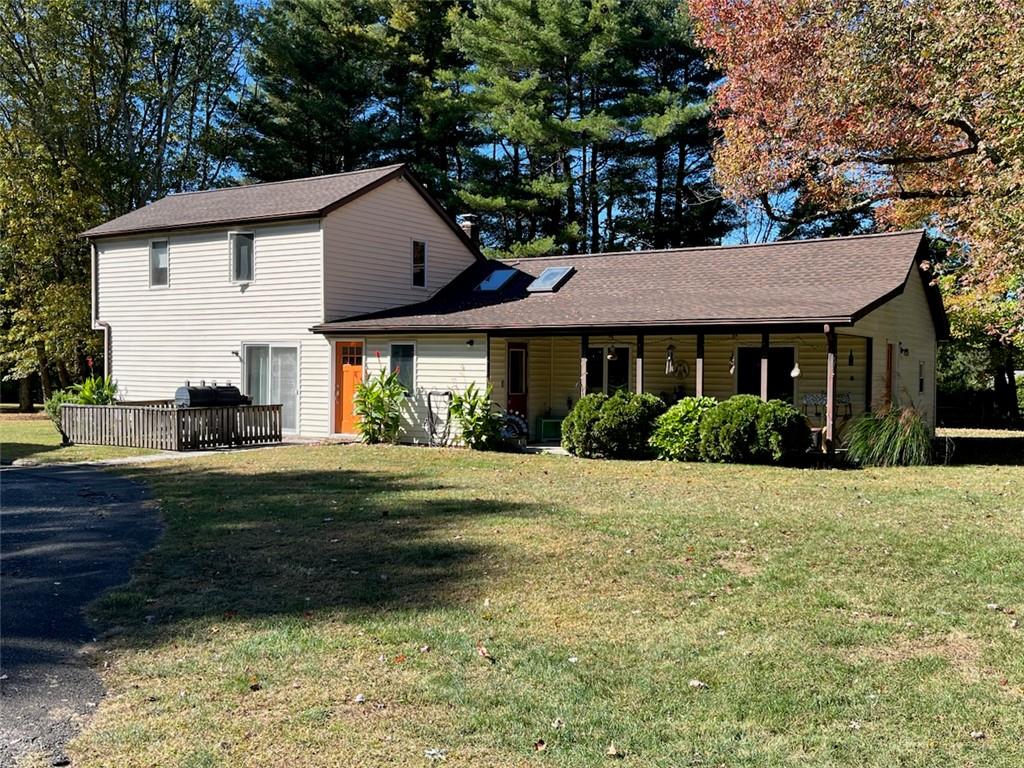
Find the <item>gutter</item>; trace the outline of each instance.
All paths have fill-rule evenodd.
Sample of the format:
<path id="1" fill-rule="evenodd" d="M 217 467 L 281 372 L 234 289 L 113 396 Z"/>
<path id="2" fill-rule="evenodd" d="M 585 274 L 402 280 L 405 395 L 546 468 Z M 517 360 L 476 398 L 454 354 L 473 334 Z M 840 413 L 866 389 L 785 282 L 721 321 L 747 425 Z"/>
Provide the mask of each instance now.
<path id="1" fill-rule="evenodd" d="M 90 239 L 91 268 L 91 302 L 92 306 L 91 317 L 91 329 L 96 330 L 102 330 L 104 334 L 103 350 L 104 358 L 104 375 L 112 377 L 111 338 L 111 328 L 110 324 L 99 319 L 99 300 L 98 289 L 99 285 L 98 266 L 98 254 L 95 241 Z"/>

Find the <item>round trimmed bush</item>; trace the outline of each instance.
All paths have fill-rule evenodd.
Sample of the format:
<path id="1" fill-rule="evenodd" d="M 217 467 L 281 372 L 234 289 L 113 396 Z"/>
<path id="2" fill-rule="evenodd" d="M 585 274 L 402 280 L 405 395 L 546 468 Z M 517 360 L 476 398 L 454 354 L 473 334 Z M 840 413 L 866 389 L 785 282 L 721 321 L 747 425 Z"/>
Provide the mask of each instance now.
<path id="1" fill-rule="evenodd" d="M 620 391 L 609 397 L 598 394 L 582 397 L 562 424 L 563 447 L 574 455 L 591 458 L 641 458 L 651 455 L 649 440 L 656 420 L 666 409 L 661 399 L 651 394 Z"/>
<path id="2" fill-rule="evenodd" d="M 597 455 L 593 434 L 594 427 L 598 419 L 602 405 L 609 398 L 601 392 L 584 396 L 577 402 L 563 422 L 561 428 L 562 437 L 561 442 L 563 448 L 571 454 L 578 456 L 589 457 Z"/>
<path id="3" fill-rule="evenodd" d="M 805 451 L 810 446 L 810 431 L 805 418 L 793 406 L 778 400 L 765 402 L 752 395 L 737 395 L 721 403 L 702 417 L 699 424 L 699 443 L 700 457 L 707 461 L 741 463 L 762 463 L 787 461 Z"/>
<path id="4" fill-rule="evenodd" d="M 695 461 L 700 458 L 699 431 L 699 423 L 704 414 L 717 407 L 717 401 L 710 397 L 684 397 L 658 418 L 650 442 L 659 458 L 676 461 Z"/>

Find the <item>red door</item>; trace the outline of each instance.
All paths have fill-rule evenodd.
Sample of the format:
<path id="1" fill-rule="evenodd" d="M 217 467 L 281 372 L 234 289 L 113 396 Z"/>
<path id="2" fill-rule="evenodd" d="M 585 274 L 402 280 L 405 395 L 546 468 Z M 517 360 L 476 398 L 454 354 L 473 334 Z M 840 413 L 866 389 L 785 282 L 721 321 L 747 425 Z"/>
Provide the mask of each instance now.
<path id="1" fill-rule="evenodd" d="M 507 356 L 507 410 L 527 417 L 527 344 L 509 344 Z"/>

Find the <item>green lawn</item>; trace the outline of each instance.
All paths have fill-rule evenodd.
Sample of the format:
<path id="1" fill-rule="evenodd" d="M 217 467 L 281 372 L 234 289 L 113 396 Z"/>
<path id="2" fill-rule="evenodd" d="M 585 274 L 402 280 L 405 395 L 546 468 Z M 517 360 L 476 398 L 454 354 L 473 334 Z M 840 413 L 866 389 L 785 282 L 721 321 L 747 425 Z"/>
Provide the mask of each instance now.
<path id="1" fill-rule="evenodd" d="M 591 766 L 616 761 L 604 754 L 613 741 L 625 764 L 641 766 L 1020 766 L 1024 747 L 1024 629 L 1013 628 L 1024 601 L 1024 469 L 974 467 L 844 471 L 612 462 L 393 447 L 296 447 L 134 467 L 129 471 L 152 484 L 167 520 L 167 533 L 128 587 L 107 596 L 94 609 L 98 622 L 115 628 L 96 657 L 110 693 L 72 747 L 76 766 L 425 766 L 438 749 L 450 766 Z"/>
<path id="2" fill-rule="evenodd" d="M 60 436 L 53 424 L 45 414 L 6 414 L 0 414 L 0 463 L 8 464 L 16 460 L 25 459 L 42 463 L 54 463 L 97 460 L 150 454 L 154 451 L 141 449 L 84 445 L 62 446 Z"/>

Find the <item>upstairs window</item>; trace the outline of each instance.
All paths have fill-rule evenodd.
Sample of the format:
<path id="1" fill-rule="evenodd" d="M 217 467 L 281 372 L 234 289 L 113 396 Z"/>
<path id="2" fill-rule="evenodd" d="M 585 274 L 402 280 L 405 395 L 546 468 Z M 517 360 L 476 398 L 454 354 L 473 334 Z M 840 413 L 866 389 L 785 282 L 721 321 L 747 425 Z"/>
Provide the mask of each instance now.
<path id="1" fill-rule="evenodd" d="M 239 233 L 235 232 L 229 235 L 231 255 L 231 281 L 236 282 L 252 282 L 254 273 L 254 233 Z"/>
<path id="2" fill-rule="evenodd" d="M 168 285 L 169 263 L 169 242 L 166 240 L 155 240 L 150 242 L 150 287 L 165 287 Z"/>
<path id="3" fill-rule="evenodd" d="M 412 243 L 412 285 L 415 287 L 426 287 L 426 270 L 427 248 L 426 242 L 415 240 Z"/>

